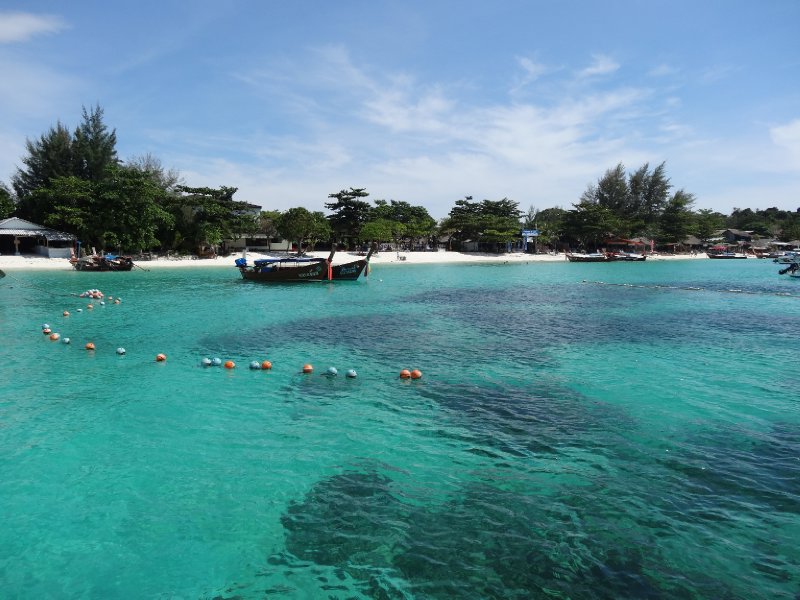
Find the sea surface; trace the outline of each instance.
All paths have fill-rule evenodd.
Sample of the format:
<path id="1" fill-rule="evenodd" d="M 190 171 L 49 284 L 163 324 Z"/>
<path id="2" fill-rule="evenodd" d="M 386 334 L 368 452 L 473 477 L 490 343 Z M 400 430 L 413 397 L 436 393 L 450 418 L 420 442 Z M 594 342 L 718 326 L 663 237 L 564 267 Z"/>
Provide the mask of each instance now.
<path id="1" fill-rule="evenodd" d="M 266 285 L 242 281 L 233 266 L 110 273 L 9 271 L 0 281 L 0 599 L 503 598 L 790 599 L 800 598 L 800 280 L 778 275 L 773 262 L 697 260 L 622 264 L 377 265 L 359 282 Z M 235 369 L 201 366 L 203 357 L 236 361 Z M 103 305 L 77 296 L 93 287 L 105 293 Z M 401 380 L 400 369 L 420 369 L 422 379 Z M 249 370 L 250 361 L 272 361 L 272 370 Z M 41 334 L 45 323 L 71 344 Z"/>

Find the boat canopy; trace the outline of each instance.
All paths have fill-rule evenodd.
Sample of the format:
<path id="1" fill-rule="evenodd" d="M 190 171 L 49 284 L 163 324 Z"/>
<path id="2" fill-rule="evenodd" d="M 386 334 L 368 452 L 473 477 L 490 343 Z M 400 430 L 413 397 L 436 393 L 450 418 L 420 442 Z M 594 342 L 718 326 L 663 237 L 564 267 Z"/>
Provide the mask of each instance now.
<path id="1" fill-rule="evenodd" d="M 320 262 L 326 260 L 321 258 L 292 258 L 287 257 L 283 258 L 274 258 L 258 259 L 254 261 L 254 265 L 258 267 L 278 263 L 307 263 Z"/>

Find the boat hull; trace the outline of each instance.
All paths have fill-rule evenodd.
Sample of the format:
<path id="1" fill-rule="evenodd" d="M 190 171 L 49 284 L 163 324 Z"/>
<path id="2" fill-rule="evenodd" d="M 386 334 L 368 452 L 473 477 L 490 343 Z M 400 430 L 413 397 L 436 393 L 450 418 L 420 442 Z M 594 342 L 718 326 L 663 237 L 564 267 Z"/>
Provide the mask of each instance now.
<path id="1" fill-rule="evenodd" d="M 571 262 L 608 262 L 608 257 L 604 254 L 579 254 L 567 253 L 566 255 L 567 259 Z"/>
<path id="2" fill-rule="evenodd" d="M 747 255 L 743 254 L 729 253 L 707 253 L 708 258 L 713 259 L 747 259 Z"/>
<path id="3" fill-rule="evenodd" d="M 248 281 L 254 281 L 267 283 L 278 282 L 329 281 L 329 275 L 326 261 L 322 258 L 320 261 L 297 267 L 282 267 L 278 266 L 272 267 L 268 270 L 259 270 L 248 267 L 238 267 L 243 278 Z"/>
<path id="4" fill-rule="evenodd" d="M 348 263 L 332 266 L 332 279 L 336 281 L 343 280 L 357 280 L 362 273 L 369 264 L 367 260 L 362 259 Z"/>
<path id="5" fill-rule="evenodd" d="M 78 271 L 102 272 L 113 271 L 111 272 L 119 271 L 124 272 L 132 270 L 134 263 L 130 257 L 119 257 L 110 260 L 100 256 L 93 256 L 72 260 L 73 268 Z"/>

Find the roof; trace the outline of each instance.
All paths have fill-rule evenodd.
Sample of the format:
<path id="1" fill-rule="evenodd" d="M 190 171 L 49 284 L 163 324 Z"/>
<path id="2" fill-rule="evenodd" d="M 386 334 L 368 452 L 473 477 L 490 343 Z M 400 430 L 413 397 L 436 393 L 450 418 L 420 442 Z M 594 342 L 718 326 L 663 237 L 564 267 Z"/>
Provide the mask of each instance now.
<path id="1" fill-rule="evenodd" d="M 45 227 L 17 217 L 12 217 L 7 219 L 0 221 L 0 235 L 8 235 L 18 237 L 31 237 L 44 238 L 50 241 L 71 241 L 77 239 L 74 235 Z"/>

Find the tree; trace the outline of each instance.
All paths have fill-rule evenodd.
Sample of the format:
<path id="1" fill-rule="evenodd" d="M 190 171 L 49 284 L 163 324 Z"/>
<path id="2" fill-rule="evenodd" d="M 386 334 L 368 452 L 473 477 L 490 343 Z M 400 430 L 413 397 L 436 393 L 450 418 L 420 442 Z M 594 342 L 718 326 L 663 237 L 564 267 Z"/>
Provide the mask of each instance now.
<path id="1" fill-rule="evenodd" d="M 315 211 L 311 213 L 312 217 L 312 226 L 306 237 L 312 250 L 319 241 L 330 239 L 332 234 L 332 229 L 328 220 L 322 211 Z"/>
<path id="2" fill-rule="evenodd" d="M 533 221 L 528 220 L 531 213 L 530 209 L 524 225 L 524 229 L 536 229 L 540 232 L 537 241 L 537 245 L 544 245 L 558 248 L 557 247 L 560 238 L 563 232 L 563 225 L 565 217 L 567 211 L 561 208 L 549 208 L 540 211 L 536 210 Z"/>
<path id="3" fill-rule="evenodd" d="M 47 208 L 47 213 L 40 222 L 46 225 L 60 230 L 72 232 L 87 246 L 98 243 L 97 221 L 102 221 L 102 216 L 98 214 L 92 183 L 71 175 L 53 178 L 46 187 L 37 188 L 28 197 L 28 204 Z"/>
<path id="4" fill-rule="evenodd" d="M 258 232 L 267 238 L 268 249 L 271 249 L 271 240 L 278 235 L 278 230 L 277 226 L 281 215 L 280 211 L 261 211 L 259 218 L 259 225 Z"/>
<path id="5" fill-rule="evenodd" d="M 173 192 L 178 185 L 183 185 L 183 180 L 178 171 L 174 169 L 165 169 L 162 165 L 161 160 L 149 153 L 133 157 L 126 161 L 127 166 L 147 174 L 154 182 L 158 187 L 167 192 Z"/>
<path id="6" fill-rule="evenodd" d="M 217 246 L 224 239 L 247 230 L 253 222 L 252 208 L 248 203 L 232 200 L 237 188 L 222 186 L 218 189 L 205 187 L 190 187 L 179 185 L 175 187 L 176 195 L 166 196 L 165 207 L 172 215 L 175 220 L 175 232 L 172 233 L 174 242 L 178 241 L 178 233 L 181 242 L 188 251 L 204 246 Z M 166 236 L 170 234 L 162 230 L 161 235 Z"/>
<path id="7" fill-rule="evenodd" d="M 695 216 L 695 223 L 694 227 L 697 237 L 704 243 L 708 243 L 716 231 L 724 228 L 725 216 L 719 213 L 713 212 L 709 209 L 700 209 Z"/>
<path id="8" fill-rule="evenodd" d="M 151 249 L 160 245 L 157 235 L 159 229 L 173 226 L 174 218 L 164 207 L 164 197 L 166 192 L 146 173 L 136 168 L 123 166 L 109 168 L 104 179 L 95 184 L 96 204 L 104 208 L 100 211 L 103 220 L 97 223 L 99 240 L 103 247 L 129 251 Z"/>
<path id="9" fill-rule="evenodd" d="M 47 186 L 52 179 L 73 175 L 72 135 L 64 125 L 59 122 L 34 141 L 26 140 L 27 155 L 22 160 L 24 167 L 18 167 L 11 181 L 19 203 L 18 210 L 21 217 L 43 223 L 47 208 L 28 201 L 33 191 Z"/>
<path id="10" fill-rule="evenodd" d="M 73 152 L 74 168 L 73 173 L 79 177 L 91 181 L 101 181 L 105 176 L 109 167 L 117 166 L 119 163 L 116 150 L 116 129 L 109 132 L 103 120 L 103 109 L 98 105 L 89 111 L 82 106 L 82 122 L 76 129 L 73 139 Z"/>
<path id="11" fill-rule="evenodd" d="M 440 227 L 442 231 L 450 232 L 457 242 L 462 243 L 467 240 L 471 240 L 489 243 L 496 246 L 520 238 L 520 221 L 521 213 L 518 207 L 518 203 L 507 198 L 498 201 L 484 200 L 480 203 L 473 202 L 471 196 L 467 196 L 462 200 L 456 201 L 456 205 L 450 212 L 448 217 L 444 219 Z"/>
<path id="12" fill-rule="evenodd" d="M 392 200 L 388 203 L 384 200 L 375 200 L 376 206 L 370 211 L 368 223 L 375 220 L 385 220 L 394 222 L 402 227 L 393 227 L 391 239 L 397 244 L 399 239 L 406 238 L 409 242 L 422 238 L 430 238 L 434 235 L 436 228 L 436 222 L 423 206 L 413 206 L 406 202 Z M 373 239 L 380 239 L 373 236 L 364 235 L 363 230 L 358 238 L 362 240 Z"/>
<path id="13" fill-rule="evenodd" d="M 370 196 L 363 188 L 352 188 L 333 194 L 329 194 L 328 198 L 334 198 L 335 202 L 326 203 L 325 207 L 333 213 L 328 216 L 333 233 L 340 239 L 347 239 L 349 243 L 358 238 L 361 226 L 367 221 L 371 208 L 369 203 L 358 199 Z"/>
<path id="14" fill-rule="evenodd" d="M 668 242 L 681 243 L 692 231 L 694 220 L 691 207 L 695 200 L 694 196 L 681 189 L 675 192 L 668 202 L 661 216 L 660 223 L 661 232 L 664 240 Z"/>
<path id="15" fill-rule="evenodd" d="M 0 220 L 8 218 L 14 213 L 16 207 L 9 189 L 4 183 L 0 182 Z"/>
<path id="16" fill-rule="evenodd" d="M 578 241 L 585 246 L 597 247 L 600 241 L 609 236 L 615 235 L 619 225 L 616 215 L 611 209 L 598 203 L 594 203 L 588 200 L 582 200 L 575 208 L 567 212 L 564 219 L 564 231 L 566 236 Z"/>
<path id="17" fill-rule="evenodd" d="M 615 214 L 617 234 L 626 237 L 653 229 L 657 223 L 666 203 L 671 186 L 666 175 L 665 163 L 661 163 L 651 173 L 648 162 L 626 178 L 625 167 L 620 162 L 616 167 L 610 169 L 594 184 L 590 184 L 581 196 L 581 203 L 586 202 L 596 203 L 609 209 Z"/>
<path id="18" fill-rule="evenodd" d="M 304 240 L 310 238 L 320 225 L 317 217 L 307 209 L 300 206 L 295 208 L 291 208 L 282 214 L 278 220 L 278 232 L 287 240 L 287 251 L 289 248 L 288 244 L 293 241 L 297 242 L 297 250 L 302 249 Z"/>

